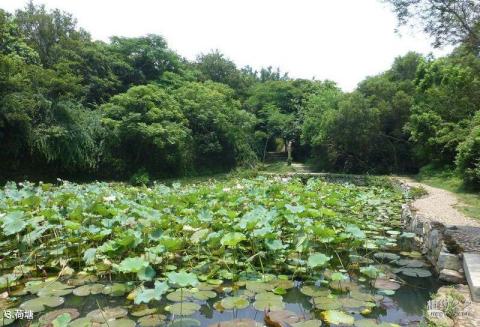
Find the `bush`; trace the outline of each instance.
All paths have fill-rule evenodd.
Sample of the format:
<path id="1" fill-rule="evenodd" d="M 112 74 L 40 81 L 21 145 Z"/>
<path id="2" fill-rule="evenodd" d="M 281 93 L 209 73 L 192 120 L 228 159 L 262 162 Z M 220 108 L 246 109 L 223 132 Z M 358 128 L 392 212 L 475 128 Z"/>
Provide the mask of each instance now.
<path id="1" fill-rule="evenodd" d="M 130 181 L 131 184 L 137 186 L 148 185 L 150 182 L 150 176 L 148 172 L 147 172 L 145 168 L 141 168 L 135 173 L 131 176 Z"/>
<path id="2" fill-rule="evenodd" d="M 457 167 L 466 185 L 475 188 L 480 188 L 480 114 L 477 114 L 474 120 L 473 127 L 465 140 L 459 144 L 456 160 Z"/>

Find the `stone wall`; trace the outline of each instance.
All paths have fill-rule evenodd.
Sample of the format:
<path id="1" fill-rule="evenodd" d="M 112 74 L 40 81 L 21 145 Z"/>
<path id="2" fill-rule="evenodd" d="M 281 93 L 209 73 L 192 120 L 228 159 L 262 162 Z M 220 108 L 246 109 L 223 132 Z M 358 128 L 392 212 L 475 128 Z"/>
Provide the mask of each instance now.
<path id="1" fill-rule="evenodd" d="M 449 228 L 455 228 L 446 226 L 438 222 L 432 221 L 423 217 L 412 210 L 409 204 L 402 205 L 402 220 L 407 231 L 415 233 L 415 239 L 421 250 L 434 267 L 440 280 L 453 283 L 465 283 L 464 272 L 462 266 L 462 253 L 458 251 L 458 248 L 454 242 L 448 235 Z"/>

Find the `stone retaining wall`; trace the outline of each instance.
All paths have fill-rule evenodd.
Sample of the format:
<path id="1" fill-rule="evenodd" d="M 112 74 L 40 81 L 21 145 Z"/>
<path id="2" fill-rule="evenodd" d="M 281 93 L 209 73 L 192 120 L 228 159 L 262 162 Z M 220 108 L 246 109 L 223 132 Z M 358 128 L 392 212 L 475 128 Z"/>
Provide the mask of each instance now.
<path id="1" fill-rule="evenodd" d="M 432 264 L 438 274 L 439 279 L 447 282 L 456 283 L 465 283 L 465 276 L 462 264 L 462 253 L 458 253 L 458 248 L 452 239 L 448 235 L 449 228 L 456 228 L 446 226 L 438 222 L 434 222 L 421 216 L 412 210 L 409 204 L 402 205 L 402 220 L 405 225 L 405 229 L 416 234 L 415 239 L 420 247 L 422 252 Z"/>

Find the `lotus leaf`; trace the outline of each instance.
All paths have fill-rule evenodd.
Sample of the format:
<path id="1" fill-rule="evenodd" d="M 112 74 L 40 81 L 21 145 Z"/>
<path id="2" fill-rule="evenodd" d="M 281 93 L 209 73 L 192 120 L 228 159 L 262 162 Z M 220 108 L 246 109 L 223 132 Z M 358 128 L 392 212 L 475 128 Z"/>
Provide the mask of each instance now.
<path id="1" fill-rule="evenodd" d="M 277 311 L 273 311 L 266 314 L 265 320 L 268 320 L 269 323 L 276 326 L 278 325 L 281 326 L 289 326 L 295 323 L 300 321 L 300 317 L 295 313 L 291 311 L 285 310 L 281 310 Z"/>
<path id="2" fill-rule="evenodd" d="M 187 290 L 177 290 L 168 294 L 167 294 L 166 298 L 171 301 L 174 302 L 183 302 L 183 301 L 191 299 L 193 297 L 193 293 L 191 291 Z"/>
<path id="3" fill-rule="evenodd" d="M 342 308 L 342 304 L 339 302 L 337 298 L 323 297 L 320 297 L 316 298 L 312 298 L 311 302 L 314 306 L 315 308 L 325 310 L 334 310 Z"/>
<path id="4" fill-rule="evenodd" d="M 128 313 L 127 310 L 121 307 L 106 307 L 102 309 L 97 309 L 92 311 L 87 314 L 87 317 L 91 319 L 92 322 L 99 323 L 106 323 L 107 320 L 110 324 L 110 320 L 121 318 L 127 316 Z"/>
<path id="5" fill-rule="evenodd" d="M 260 293 L 255 296 L 255 301 L 253 304 L 254 308 L 260 311 L 268 310 L 273 311 L 283 310 L 285 306 L 285 304 L 284 304 L 281 296 L 276 295 L 272 293 Z"/>
<path id="6" fill-rule="evenodd" d="M 398 290 L 401 286 L 398 282 L 386 279 L 376 279 L 374 282 L 373 286 L 378 289 L 389 290 Z"/>
<path id="7" fill-rule="evenodd" d="M 140 327 L 150 327 L 159 326 L 163 324 L 166 318 L 166 316 L 159 314 L 151 314 L 142 317 L 137 320 L 137 324 L 138 323 Z"/>
<path id="8" fill-rule="evenodd" d="M 144 259 L 140 257 L 131 257 L 123 260 L 122 261 L 118 266 L 118 270 L 125 273 L 137 273 L 143 269 L 144 269 L 150 264 Z"/>
<path id="9" fill-rule="evenodd" d="M 91 327 L 92 325 L 92 321 L 90 317 L 83 317 L 74 320 L 69 323 L 68 327 Z"/>
<path id="10" fill-rule="evenodd" d="M 307 263 L 310 268 L 323 267 L 331 258 L 322 253 L 315 253 L 309 256 Z"/>
<path id="11" fill-rule="evenodd" d="M 47 307 L 51 308 L 59 306 L 63 304 L 65 300 L 61 297 L 51 296 L 44 296 L 42 297 L 38 297 L 27 301 L 20 304 L 20 308 L 24 310 L 30 310 L 35 313 L 38 312 L 44 311 Z"/>
<path id="12" fill-rule="evenodd" d="M 351 326 L 354 324 L 354 317 L 342 311 L 334 310 L 328 310 L 321 313 L 322 319 L 328 323 L 332 325 Z"/>
<path id="13" fill-rule="evenodd" d="M 77 296 L 85 296 L 98 294 L 102 293 L 103 289 L 104 289 L 104 285 L 100 284 L 88 284 L 79 287 L 73 290 L 73 294 Z"/>
<path id="14" fill-rule="evenodd" d="M 301 293 L 311 297 L 322 297 L 330 295 L 331 291 L 330 290 L 326 288 L 322 288 L 314 286 L 302 286 L 300 289 Z"/>
<path id="15" fill-rule="evenodd" d="M 247 308 L 249 305 L 249 300 L 242 296 L 238 296 L 236 297 L 227 297 L 223 299 L 222 299 L 220 303 L 223 308 L 227 310 L 238 309 L 236 310 Z"/>
<path id="16" fill-rule="evenodd" d="M 374 257 L 380 260 L 389 261 L 394 261 L 400 259 L 400 256 L 396 254 L 392 253 L 383 252 L 379 252 L 374 254 Z"/>
<path id="17" fill-rule="evenodd" d="M 421 278 L 433 276 L 432 275 L 430 271 L 426 269 L 417 268 L 413 268 L 403 267 L 405 268 L 400 268 L 395 270 L 394 272 L 400 272 L 404 275 L 412 277 L 419 277 Z"/>
<path id="18" fill-rule="evenodd" d="M 213 298 L 214 298 L 218 295 L 213 291 L 199 291 L 194 293 L 193 292 L 193 297 L 199 300 L 207 300 Z"/>
<path id="19" fill-rule="evenodd" d="M 223 246 L 234 247 L 236 247 L 241 241 L 246 240 L 246 236 L 244 234 L 237 232 L 233 232 L 227 234 L 222 237 L 221 241 L 220 241 Z"/>
<path id="20" fill-rule="evenodd" d="M 196 303 L 190 302 L 179 302 L 181 303 L 176 303 L 169 306 L 165 307 L 165 311 L 166 310 L 173 314 L 178 315 L 191 315 L 195 313 L 196 311 L 200 310 L 200 306 Z"/>
<path id="21" fill-rule="evenodd" d="M 115 297 L 122 296 L 129 291 L 130 287 L 125 284 L 115 283 L 114 284 L 105 286 L 102 292 L 104 294 L 109 295 Z"/>
<path id="22" fill-rule="evenodd" d="M 167 291 L 169 287 L 167 283 L 165 282 L 156 281 L 154 287 L 154 289 L 147 289 L 142 287 L 136 294 L 134 301 L 135 304 L 146 303 L 150 302 L 151 300 L 155 300 L 160 301 L 162 295 Z"/>
<path id="23" fill-rule="evenodd" d="M 183 288 L 184 287 L 190 286 L 195 287 L 199 282 L 197 276 L 193 273 L 188 273 L 184 271 L 182 271 L 178 273 L 176 272 L 171 272 L 167 273 L 167 275 L 169 282 Z"/>
<path id="24" fill-rule="evenodd" d="M 39 319 L 39 323 L 43 325 L 49 325 L 54 320 L 58 317 L 63 314 L 67 314 L 70 316 L 70 320 L 68 321 L 78 318 L 80 314 L 79 313 L 77 309 L 71 308 L 66 308 L 64 309 L 60 309 L 52 311 L 42 315 Z"/>
<path id="25" fill-rule="evenodd" d="M 401 259 L 393 262 L 399 266 L 401 266 L 411 268 L 421 268 L 426 266 L 426 263 L 420 260 L 412 259 Z"/>

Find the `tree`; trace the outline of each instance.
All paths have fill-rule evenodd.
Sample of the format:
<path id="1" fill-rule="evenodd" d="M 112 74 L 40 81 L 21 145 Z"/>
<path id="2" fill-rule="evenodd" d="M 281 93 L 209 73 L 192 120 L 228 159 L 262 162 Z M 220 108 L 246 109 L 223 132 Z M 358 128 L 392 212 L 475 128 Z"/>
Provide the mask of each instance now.
<path id="1" fill-rule="evenodd" d="M 438 47 L 448 44 L 456 45 L 460 43 L 466 43 L 473 49 L 478 52 L 480 49 L 480 3 L 475 0 L 385 0 L 392 5 L 400 25 L 404 25 L 411 21 L 415 22 L 420 21 L 425 32 L 434 38 L 433 46 Z"/>
<path id="2" fill-rule="evenodd" d="M 195 166 L 199 169 L 229 168 L 239 164 L 256 161 L 252 148 L 253 134 L 253 128 L 255 124 L 255 117 L 240 108 L 240 102 L 234 98 L 234 91 L 226 85 L 212 82 L 201 83 L 195 82 L 188 82 L 173 92 L 180 105 L 181 110 L 188 120 L 188 126 L 192 133 L 193 143 L 192 148 Z"/>
<path id="3" fill-rule="evenodd" d="M 129 64 L 134 69 L 129 75 L 121 77 L 128 87 L 135 84 L 144 84 L 159 79 L 164 72 L 176 72 L 180 69 L 181 61 L 177 54 L 168 48 L 167 43 L 164 38 L 158 35 L 151 34 L 144 37 L 131 38 L 119 37 L 111 37 L 111 50 L 121 56 L 125 62 Z"/>
<path id="4" fill-rule="evenodd" d="M 104 117 L 102 121 L 109 132 L 108 143 L 111 157 L 107 158 L 105 165 L 121 174 L 132 173 L 138 168 L 143 167 L 154 176 L 160 176 L 177 175 L 185 172 L 191 164 L 191 153 L 190 149 L 191 131 L 187 128 L 188 122 L 180 109 L 178 102 L 170 95 L 154 84 L 131 87 L 127 92 L 112 97 L 110 101 L 100 107 Z"/>
<path id="5" fill-rule="evenodd" d="M 36 6 L 31 0 L 27 5 L 25 9 L 16 11 L 14 21 L 18 26 L 28 45 L 37 51 L 41 62 L 46 67 L 50 67 L 56 63 L 60 58 L 55 50 L 59 43 L 65 40 L 89 40 L 90 36 L 84 30 L 78 29 L 76 20 L 69 14 L 59 10 L 47 11 L 44 5 Z"/>

